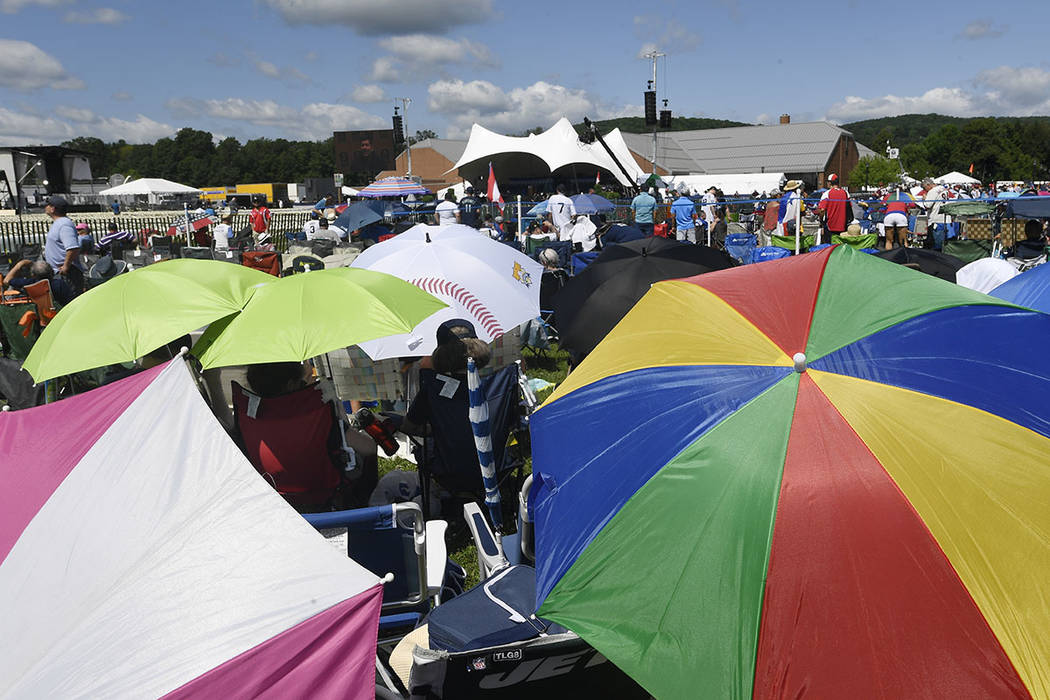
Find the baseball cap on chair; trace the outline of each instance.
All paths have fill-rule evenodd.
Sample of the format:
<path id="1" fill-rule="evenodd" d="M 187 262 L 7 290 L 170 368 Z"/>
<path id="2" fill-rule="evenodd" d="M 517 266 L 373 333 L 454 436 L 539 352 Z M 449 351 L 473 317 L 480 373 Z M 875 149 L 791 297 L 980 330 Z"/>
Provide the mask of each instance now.
<path id="1" fill-rule="evenodd" d="M 472 323 L 465 319 L 451 319 L 442 323 L 438 328 L 436 332 L 437 345 L 441 345 L 456 339 L 471 338 L 477 338 L 476 332 Z M 466 332 L 461 331 L 457 334 L 451 330 L 455 327 L 462 327 L 467 329 Z"/>

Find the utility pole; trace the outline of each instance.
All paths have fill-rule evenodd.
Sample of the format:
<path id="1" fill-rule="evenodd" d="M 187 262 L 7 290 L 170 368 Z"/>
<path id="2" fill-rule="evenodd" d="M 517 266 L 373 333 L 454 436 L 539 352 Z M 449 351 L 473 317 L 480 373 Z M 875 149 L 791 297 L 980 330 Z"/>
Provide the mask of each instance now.
<path id="1" fill-rule="evenodd" d="M 659 58 L 665 56 L 665 54 L 654 49 L 643 56 L 652 61 L 652 79 L 650 83 L 650 90 L 657 92 L 657 62 Z M 655 174 L 657 151 L 657 128 L 654 124 L 653 129 L 653 134 L 652 157 L 651 161 L 653 166 L 653 174 Z"/>
<path id="2" fill-rule="evenodd" d="M 405 133 L 406 152 L 407 162 L 407 176 L 411 178 L 412 172 L 411 149 L 411 143 L 410 130 L 407 123 L 407 113 L 408 107 L 412 102 L 411 98 L 404 97 L 394 99 L 402 103 L 402 114 Z"/>

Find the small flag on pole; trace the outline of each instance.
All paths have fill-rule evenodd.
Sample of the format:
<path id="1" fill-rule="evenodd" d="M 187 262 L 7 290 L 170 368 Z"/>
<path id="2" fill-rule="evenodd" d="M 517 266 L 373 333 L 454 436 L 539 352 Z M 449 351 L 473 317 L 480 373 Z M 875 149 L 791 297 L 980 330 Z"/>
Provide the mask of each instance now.
<path id="1" fill-rule="evenodd" d="M 498 202 L 501 213 L 503 211 L 505 203 L 497 184 L 492 165 L 490 164 L 487 191 L 487 196 L 490 202 Z"/>
<path id="2" fill-rule="evenodd" d="M 971 165 L 969 167 L 969 174 L 971 174 L 972 175 L 974 171 L 974 165 L 972 162 Z"/>
<path id="3" fill-rule="evenodd" d="M 595 184 L 596 186 L 600 185 L 600 171 L 597 171 L 596 176 Z"/>

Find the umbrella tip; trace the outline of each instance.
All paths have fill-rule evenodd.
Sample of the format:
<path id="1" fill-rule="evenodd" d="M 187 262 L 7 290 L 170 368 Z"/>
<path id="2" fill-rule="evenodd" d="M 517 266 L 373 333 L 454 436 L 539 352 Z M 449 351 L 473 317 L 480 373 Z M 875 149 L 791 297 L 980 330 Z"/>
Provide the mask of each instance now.
<path id="1" fill-rule="evenodd" d="M 429 232 L 425 232 L 425 239 L 426 243 L 431 243 L 431 240 Z"/>
<path id="2" fill-rule="evenodd" d="M 794 368 L 797 373 L 804 373 L 807 368 L 807 358 L 805 354 L 801 352 L 794 354 L 793 358 Z"/>

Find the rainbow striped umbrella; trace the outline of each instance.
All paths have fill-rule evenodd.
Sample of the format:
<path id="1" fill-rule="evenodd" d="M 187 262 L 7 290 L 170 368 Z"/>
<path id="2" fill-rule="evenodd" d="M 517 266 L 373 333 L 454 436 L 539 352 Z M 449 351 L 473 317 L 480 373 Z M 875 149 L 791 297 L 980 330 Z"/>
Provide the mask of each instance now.
<path id="1" fill-rule="evenodd" d="M 840 246 L 789 259 L 658 283 L 532 417 L 539 614 L 577 632 L 658 698 L 783 697 L 848 698 L 1050 696 L 1050 364 L 1033 360 L 1033 349 L 1050 347 L 1050 318 Z"/>
<path id="2" fill-rule="evenodd" d="M 395 177 L 389 177 L 375 181 L 359 191 L 358 196 L 369 197 L 405 196 L 411 194 L 430 194 L 429 190 L 414 181 L 407 178 Z"/>

